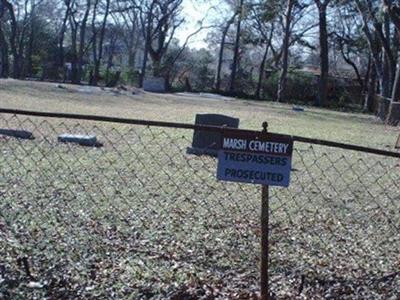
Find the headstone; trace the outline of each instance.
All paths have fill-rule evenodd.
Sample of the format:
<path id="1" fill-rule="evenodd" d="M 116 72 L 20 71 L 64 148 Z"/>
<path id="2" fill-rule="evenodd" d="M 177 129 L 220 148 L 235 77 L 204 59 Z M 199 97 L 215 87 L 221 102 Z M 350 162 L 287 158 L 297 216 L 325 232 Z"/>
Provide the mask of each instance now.
<path id="1" fill-rule="evenodd" d="M 96 147 L 100 147 L 103 145 L 102 144 L 98 142 L 96 136 L 94 135 L 80 135 L 66 134 L 62 134 L 58 136 L 58 141 L 64 143 L 73 143 L 78 144 L 82 146 Z"/>
<path id="2" fill-rule="evenodd" d="M 17 138 L 24 139 L 34 139 L 33 133 L 28 131 L 22 130 L 4 129 L 0 129 L 0 135 L 3 135 Z"/>
<path id="3" fill-rule="evenodd" d="M 166 91 L 166 82 L 165 78 L 159 77 L 152 77 L 154 78 L 149 78 L 145 79 L 143 83 L 143 87 L 144 91 L 159 93 L 165 93 Z"/>
<path id="4" fill-rule="evenodd" d="M 292 110 L 296 112 L 304 112 L 304 108 L 297 106 L 293 106 Z"/>
<path id="5" fill-rule="evenodd" d="M 220 150 L 222 146 L 221 144 L 222 136 L 220 132 L 213 132 L 209 131 L 195 130 L 193 135 L 192 146 L 187 148 L 187 154 L 204 155 L 208 155 L 214 157 L 218 157 L 218 150 Z M 195 125 L 225 126 L 232 128 L 239 128 L 239 119 L 223 115 L 217 114 L 196 114 Z"/>

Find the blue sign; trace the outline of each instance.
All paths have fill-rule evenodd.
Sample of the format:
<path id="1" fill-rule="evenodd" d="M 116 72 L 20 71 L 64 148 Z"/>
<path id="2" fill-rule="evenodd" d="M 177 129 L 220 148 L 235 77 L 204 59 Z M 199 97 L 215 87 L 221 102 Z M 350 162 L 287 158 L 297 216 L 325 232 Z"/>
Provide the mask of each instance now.
<path id="1" fill-rule="evenodd" d="M 290 182 L 291 165 L 293 146 L 293 140 L 289 137 L 280 135 L 254 132 L 246 132 L 241 134 L 229 133 L 223 134 L 222 141 L 222 147 L 218 153 L 218 160 L 217 179 L 219 180 L 257 184 L 288 187 Z"/>

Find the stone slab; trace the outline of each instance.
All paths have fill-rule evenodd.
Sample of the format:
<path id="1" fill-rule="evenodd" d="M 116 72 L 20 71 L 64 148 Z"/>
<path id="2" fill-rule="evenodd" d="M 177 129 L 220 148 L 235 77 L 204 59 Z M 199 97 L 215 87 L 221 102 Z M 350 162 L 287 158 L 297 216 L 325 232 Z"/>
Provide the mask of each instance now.
<path id="1" fill-rule="evenodd" d="M 151 78 L 146 78 L 143 83 L 143 87 L 144 91 L 159 93 L 165 93 L 166 91 L 166 81 L 164 78 L 160 77 L 153 77 Z"/>
<path id="2" fill-rule="evenodd" d="M 0 135 L 8 136 L 23 139 L 34 139 L 33 133 L 28 131 L 23 130 L 5 129 L 0 129 Z"/>
<path id="3" fill-rule="evenodd" d="M 98 147 L 103 146 L 97 141 L 97 137 L 94 135 L 82 135 L 66 134 L 62 134 L 58 136 L 58 141 L 64 143 L 73 143 L 81 145 L 81 146 Z"/>

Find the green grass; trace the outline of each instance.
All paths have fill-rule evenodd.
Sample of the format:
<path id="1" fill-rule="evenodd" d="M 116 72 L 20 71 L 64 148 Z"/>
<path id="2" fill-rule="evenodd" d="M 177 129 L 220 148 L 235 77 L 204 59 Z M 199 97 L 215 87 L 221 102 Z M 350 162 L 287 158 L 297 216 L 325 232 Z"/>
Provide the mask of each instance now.
<path id="1" fill-rule="evenodd" d="M 19 128 L 33 131 L 36 138 L 33 142 L 0 137 L 0 298 L 11 299 L 43 298 L 90 299 L 106 298 L 125 299 L 247 299 L 257 296 L 259 288 L 260 190 L 258 186 L 221 182 L 215 180 L 216 160 L 206 157 L 196 157 L 185 153 L 191 141 L 192 131 L 84 122 L 0 115 L 0 127 Z M 292 183 L 289 189 L 271 188 L 270 207 L 271 218 L 270 235 L 270 288 L 278 299 L 311 298 L 357 299 L 397 297 L 400 280 L 395 274 L 400 266 L 399 169 L 398 160 L 353 152 L 297 143 L 293 161 Z M 97 98 L 43 84 L 8 81 L 0 87 L 0 97 L 6 107 L 99 114 L 191 122 L 195 112 L 219 112 L 240 117 L 244 128 L 257 128 L 265 117 L 276 131 L 382 147 L 394 138 L 396 131 L 373 122 L 372 117 L 310 109 L 304 114 L 293 113 L 289 106 L 233 100 L 226 102 L 203 99 L 189 99 L 168 95 L 114 96 L 101 94 Z M 104 148 L 89 148 L 57 143 L 57 134 L 66 133 L 94 133 L 104 144 Z M 28 263 L 29 275 L 24 265 L 24 259 Z"/>

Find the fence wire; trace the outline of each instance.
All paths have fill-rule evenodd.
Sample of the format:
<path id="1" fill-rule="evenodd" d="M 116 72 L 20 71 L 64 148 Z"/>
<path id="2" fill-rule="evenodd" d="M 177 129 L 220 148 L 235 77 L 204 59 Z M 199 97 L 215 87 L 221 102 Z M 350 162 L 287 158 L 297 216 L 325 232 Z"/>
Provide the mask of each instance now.
<path id="1" fill-rule="evenodd" d="M 256 299 L 259 295 L 260 225 L 261 191 L 259 186 L 216 181 L 216 162 L 215 158 L 186 154 L 186 148 L 191 145 L 193 131 L 174 128 L 160 128 L 88 121 L 65 120 L 0 114 L 0 128 L 32 131 L 34 139 L 26 140 L 0 134 L 0 299 Z M 271 187 L 270 206 L 270 277 L 271 297 L 278 299 L 397 299 L 400 294 L 400 164 L 398 159 L 301 143 L 295 143 L 291 186 L 287 189 Z M 103 147 L 90 147 L 58 142 L 57 136 L 64 133 L 96 135 Z"/>

